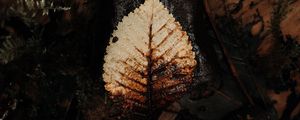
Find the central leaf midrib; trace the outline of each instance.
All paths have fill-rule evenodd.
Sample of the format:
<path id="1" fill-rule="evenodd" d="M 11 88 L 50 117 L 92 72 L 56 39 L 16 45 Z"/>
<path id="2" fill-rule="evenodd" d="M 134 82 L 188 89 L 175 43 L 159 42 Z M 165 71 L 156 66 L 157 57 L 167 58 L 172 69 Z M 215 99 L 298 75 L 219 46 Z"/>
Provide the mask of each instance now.
<path id="1" fill-rule="evenodd" d="M 147 75 L 148 73 L 147 80 L 147 99 L 146 99 L 148 103 L 148 119 L 150 120 L 152 119 L 153 111 L 153 100 L 152 96 L 153 90 L 152 69 L 153 64 L 152 55 L 153 54 L 152 43 L 153 36 L 152 35 L 153 19 L 153 2 L 152 5 L 152 11 L 150 19 L 149 31 L 148 38 L 149 36 L 149 41 L 148 46 L 149 52 L 147 56 L 147 63 L 148 61 L 147 70 Z"/>

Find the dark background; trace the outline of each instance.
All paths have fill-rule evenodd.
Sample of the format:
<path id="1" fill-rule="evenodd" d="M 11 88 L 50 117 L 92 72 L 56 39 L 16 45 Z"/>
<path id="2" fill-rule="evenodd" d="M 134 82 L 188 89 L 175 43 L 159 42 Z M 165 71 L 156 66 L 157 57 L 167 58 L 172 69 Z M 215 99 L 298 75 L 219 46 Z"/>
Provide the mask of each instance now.
<path id="1" fill-rule="evenodd" d="M 85 119 L 90 120 L 113 119 L 117 116 L 107 93 L 104 89 L 104 83 L 102 79 L 102 68 L 105 51 L 110 35 L 124 16 L 142 4 L 145 0 L 53 0 L 54 8 L 30 7 L 16 2 L 19 0 L 0 0 L 0 52 L 0 67 L 0 118 L 6 113 L 5 119 L 18 120 L 78 120 Z M 257 119 L 277 119 L 277 114 L 273 106 L 276 102 L 269 99 L 267 94 L 257 89 L 256 83 L 251 80 L 255 79 L 263 90 L 271 89 L 279 93 L 287 89 L 294 89 L 296 83 L 290 79 L 290 73 L 299 67 L 292 66 L 277 70 L 281 67 L 274 66 L 276 70 L 281 72 L 272 72 L 273 68 L 267 63 L 271 60 L 287 56 L 293 51 L 297 51 L 294 47 L 295 43 L 289 41 L 284 43 L 279 36 L 277 45 L 273 56 L 267 58 L 258 58 L 253 50 L 260 42 L 250 42 L 259 39 L 249 35 L 250 30 L 244 28 L 234 19 L 229 16 L 218 16 L 215 20 L 211 20 L 201 0 L 160 0 L 181 24 L 190 36 L 198 58 L 203 60 L 198 66 L 196 71 L 201 77 L 196 78 L 201 83 L 179 101 L 183 108 L 178 114 L 177 120 L 220 119 L 239 119 L 251 117 Z M 289 103 L 282 119 L 287 120 L 300 99 L 295 92 L 288 96 Z M 242 79 L 242 85 L 237 81 L 230 66 L 235 66 Z M 54 10 L 56 7 L 70 7 L 70 10 Z M 244 59 L 236 60 L 232 63 L 227 63 L 231 57 Z M 251 104 L 246 95 L 249 95 L 255 104 Z M 229 57 L 224 53 L 224 49 L 228 49 Z M 47 11 L 49 15 L 42 15 L 43 10 Z M 282 61 L 271 61 L 281 65 Z M 264 75 L 273 76 L 265 79 Z M 294 64 L 294 62 L 288 62 L 287 65 Z M 291 58 L 295 62 L 299 59 Z M 19 14 L 23 11 L 27 14 Z M 240 6 L 233 10 L 238 10 Z M 246 90 L 242 90 L 243 85 Z M 234 43 L 234 45 L 225 43 Z M 280 29 L 275 27 L 272 29 Z"/>

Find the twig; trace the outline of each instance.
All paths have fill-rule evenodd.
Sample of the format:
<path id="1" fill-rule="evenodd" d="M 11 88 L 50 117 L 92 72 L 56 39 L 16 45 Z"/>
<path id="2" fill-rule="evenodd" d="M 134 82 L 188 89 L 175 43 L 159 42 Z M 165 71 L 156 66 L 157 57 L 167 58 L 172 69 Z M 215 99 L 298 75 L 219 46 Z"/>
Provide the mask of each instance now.
<path id="1" fill-rule="evenodd" d="M 66 120 L 67 119 L 69 110 L 70 110 L 71 104 L 73 102 L 74 96 L 72 96 L 71 99 L 72 100 L 68 102 L 68 106 L 65 113 L 64 118 L 64 120 Z"/>
<path id="2" fill-rule="evenodd" d="M 209 88 L 211 89 L 218 94 L 222 96 L 228 100 L 228 101 L 232 101 L 234 104 L 238 106 L 242 104 L 241 103 L 230 96 L 225 93 L 224 92 L 212 87 L 213 88 Z"/>
<path id="3" fill-rule="evenodd" d="M 17 101 L 18 100 L 14 99 L 12 104 L 9 103 L 8 106 L 9 104 L 9 109 L 5 111 L 1 118 L 0 119 L 0 120 L 4 120 L 8 115 L 9 111 L 12 110 L 12 111 L 16 109 L 17 105 Z"/>
<path id="4" fill-rule="evenodd" d="M 233 63 L 224 45 L 222 44 L 223 42 L 222 38 L 221 38 L 219 33 L 217 31 L 216 26 L 213 21 L 214 20 L 214 16 L 212 16 L 211 12 L 209 11 L 211 11 L 208 4 L 208 0 L 204 0 L 204 4 L 206 13 L 208 15 L 208 19 L 210 23 L 212 26 L 212 27 L 217 39 L 222 51 L 222 53 L 226 59 L 225 60 L 228 66 L 230 67 L 231 73 L 236 81 L 239 85 L 242 91 L 246 97 L 248 101 L 251 105 L 255 105 L 254 101 L 253 100 L 250 95 L 246 89 L 246 88 L 243 82 L 240 80 L 239 75 L 236 68 Z"/>

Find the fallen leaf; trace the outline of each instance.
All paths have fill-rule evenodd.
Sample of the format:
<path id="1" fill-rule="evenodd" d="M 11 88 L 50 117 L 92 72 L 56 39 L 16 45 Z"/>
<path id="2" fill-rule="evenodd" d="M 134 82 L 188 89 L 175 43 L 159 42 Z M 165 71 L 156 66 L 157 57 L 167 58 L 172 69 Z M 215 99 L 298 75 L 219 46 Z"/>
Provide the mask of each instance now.
<path id="1" fill-rule="evenodd" d="M 183 95 L 188 89 L 192 82 L 193 72 L 197 63 L 195 59 L 195 53 L 193 52 L 191 42 L 186 32 L 182 30 L 181 26 L 159 0 L 146 0 L 145 3 L 123 18 L 113 33 L 106 51 L 103 77 L 106 84 L 105 86 L 106 90 L 110 92 L 113 98 L 118 97 L 123 97 L 123 108 L 127 108 L 131 109 L 136 108 L 144 108 L 151 112 L 152 111 L 165 105 L 171 103 Z"/>

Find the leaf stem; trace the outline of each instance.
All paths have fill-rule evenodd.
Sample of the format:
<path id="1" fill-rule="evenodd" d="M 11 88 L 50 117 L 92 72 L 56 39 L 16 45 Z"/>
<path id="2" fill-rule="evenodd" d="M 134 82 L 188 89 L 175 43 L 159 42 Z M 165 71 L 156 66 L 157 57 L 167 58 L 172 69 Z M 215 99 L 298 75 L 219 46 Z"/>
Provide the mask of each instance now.
<path id="1" fill-rule="evenodd" d="M 147 83 L 147 93 L 148 115 L 148 119 L 151 120 L 153 119 L 153 100 L 152 96 L 153 90 L 152 70 L 153 63 L 152 58 L 153 49 L 152 48 L 152 44 L 151 46 L 153 37 L 152 35 L 153 19 L 153 9 L 154 7 L 152 2 L 152 11 L 150 19 L 149 32 L 148 37 L 149 35 L 149 44 L 148 42 L 149 53 L 147 55 L 147 63 L 148 61 L 147 70 L 147 76 L 148 74 Z"/>

